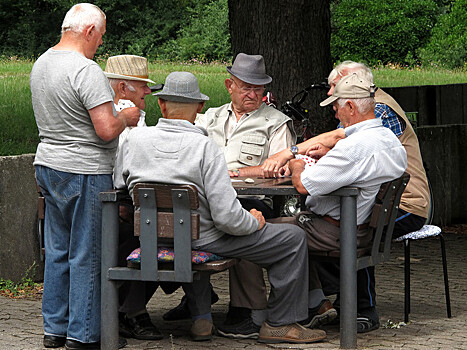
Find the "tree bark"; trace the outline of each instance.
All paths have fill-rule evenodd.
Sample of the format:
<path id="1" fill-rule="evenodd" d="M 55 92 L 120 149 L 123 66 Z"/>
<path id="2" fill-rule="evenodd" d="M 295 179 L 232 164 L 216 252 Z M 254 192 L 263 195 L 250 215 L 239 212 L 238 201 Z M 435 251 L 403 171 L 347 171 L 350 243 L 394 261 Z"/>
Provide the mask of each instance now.
<path id="1" fill-rule="evenodd" d="M 279 106 L 291 98 L 299 91 L 312 84 L 325 81 L 332 67 L 330 56 L 330 0 L 228 0 L 232 49 L 234 58 L 240 51 L 249 54 L 261 54 L 265 59 L 267 73 L 273 77 L 273 82 L 265 87 L 276 96 Z M 331 113 L 329 108 L 321 108 L 318 103 L 326 97 L 326 90 L 312 90 L 304 104 L 308 109 L 313 133 L 319 133 L 335 128 L 336 122 Z"/>

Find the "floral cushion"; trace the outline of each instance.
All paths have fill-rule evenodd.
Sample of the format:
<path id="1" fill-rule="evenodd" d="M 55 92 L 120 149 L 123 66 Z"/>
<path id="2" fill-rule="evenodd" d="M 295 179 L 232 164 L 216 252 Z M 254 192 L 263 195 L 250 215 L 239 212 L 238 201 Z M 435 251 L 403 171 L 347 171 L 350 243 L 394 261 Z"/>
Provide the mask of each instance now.
<path id="1" fill-rule="evenodd" d="M 192 262 L 195 264 L 199 264 L 211 261 L 221 260 L 225 258 L 219 256 L 212 253 L 194 250 L 192 250 Z M 158 249 L 158 262 L 174 262 L 174 248 L 169 248 L 162 247 Z M 137 248 L 128 256 L 126 260 L 137 263 L 141 262 L 140 261 L 141 248 Z"/>
<path id="2" fill-rule="evenodd" d="M 439 235 L 441 233 L 441 229 L 437 226 L 433 225 L 424 225 L 421 229 L 417 231 L 411 232 L 396 239 L 395 240 L 396 242 L 400 242 L 408 239 L 415 240 L 431 237 Z"/>

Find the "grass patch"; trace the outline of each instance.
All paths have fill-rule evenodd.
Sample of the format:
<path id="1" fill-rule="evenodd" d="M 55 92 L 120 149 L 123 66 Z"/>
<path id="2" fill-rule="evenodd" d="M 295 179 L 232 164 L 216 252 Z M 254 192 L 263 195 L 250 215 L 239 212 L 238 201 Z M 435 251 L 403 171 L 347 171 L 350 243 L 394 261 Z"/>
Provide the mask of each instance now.
<path id="1" fill-rule="evenodd" d="M 39 139 L 31 102 L 31 95 L 29 87 L 29 75 L 33 65 L 32 61 L 11 58 L 0 60 L 0 88 L 2 92 L 0 96 L 0 155 L 16 155 L 28 153 L 35 153 Z M 229 76 L 226 70 L 227 63 L 204 63 L 194 60 L 184 63 L 177 63 L 161 61 L 149 63 L 149 77 L 157 83 L 163 83 L 170 72 L 177 71 L 189 71 L 196 75 L 199 81 L 201 91 L 211 98 L 206 103 L 205 109 L 222 105 L 230 100 L 229 95 L 224 86 L 224 80 Z M 395 65 L 373 67 L 376 86 L 387 87 L 467 83 L 467 70 L 451 70 L 430 67 L 426 68 L 416 67 L 412 68 Z M 155 125 L 161 116 L 156 97 L 149 94 L 146 98 L 146 118 L 148 125 Z M 98 57 L 97 61 L 104 70 L 105 60 Z M 291 91 L 291 96 L 298 91 Z"/>
<path id="2" fill-rule="evenodd" d="M 31 299 L 38 300 L 42 298 L 43 288 L 43 284 L 34 282 L 31 276 L 34 276 L 37 266 L 38 265 L 34 262 L 28 269 L 25 274 L 22 278 L 20 282 L 14 282 L 10 280 L 6 280 L 0 277 L 0 295 L 3 296 L 15 299 Z"/>

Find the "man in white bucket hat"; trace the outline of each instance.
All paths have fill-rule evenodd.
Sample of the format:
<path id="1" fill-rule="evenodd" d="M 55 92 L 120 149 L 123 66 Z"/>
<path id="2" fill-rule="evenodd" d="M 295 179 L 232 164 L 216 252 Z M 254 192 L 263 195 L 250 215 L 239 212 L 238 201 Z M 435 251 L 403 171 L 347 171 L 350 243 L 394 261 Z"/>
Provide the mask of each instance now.
<path id="1" fill-rule="evenodd" d="M 295 225 L 265 223 L 263 215 L 255 209 L 248 211 L 242 207 L 231 184 L 224 155 L 212 139 L 208 138 L 206 130 L 193 124 L 208 97 L 200 92 L 196 76 L 187 72 L 172 72 L 167 78 L 163 90 L 155 95 L 159 97 L 159 103 L 163 117 L 155 127 L 133 128 L 122 146 L 122 152 L 128 155 L 124 160 L 121 176 L 115 179 L 116 187 L 127 187 L 131 195 L 134 185 L 139 182 L 159 182 L 171 184 L 191 184 L 196 186 L 199 194 L 200 238 L 193 242 L 193 249 L 207 251 L 221 256 L 236 257 L 249 260 L 267 269 L 272 288 L 268 304 L 268 317 L 260 328 L 259 341 L 266 342 L 310 343 L 322 340 L 326 337 L 325 331 L 308 329 L 296 323 L 307 317 L 308 269 L 306 240 L 303 231 Z M 191 284 L 183 284 L 193 322 L 191 333 L 194 340 L 209 340 L 213 331 L 211 312 L 211 292 L 206 280 L 198 280 Z"/>

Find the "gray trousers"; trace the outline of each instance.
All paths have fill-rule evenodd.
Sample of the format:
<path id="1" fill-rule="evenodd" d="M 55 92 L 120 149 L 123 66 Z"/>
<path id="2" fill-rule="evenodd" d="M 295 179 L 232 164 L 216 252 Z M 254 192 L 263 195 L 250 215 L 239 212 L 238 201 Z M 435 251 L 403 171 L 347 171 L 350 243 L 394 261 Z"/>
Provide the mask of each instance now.
<path id="1" fill-rule="evenodd" d="M 304 229 L 306 233 L 307 246 L 310 251 L 327 251 L 340 249 L 340 228 L 314 215 L 307 215 L 306 220 L 301 220 L 298 223 L 297 217 L 284 217 L 269 219 L 268 221 L 276 224 L 281 223 L 285 223 L 293 225 L 298 225 Z M 239 288 L 237 283 L 231 286 L 231 299 L 235 298 L 236 302 L 235 306 L 242 306 L 247 307 L 254 299 L 259 304 L 265 297 L 265 293 L 258 288 Z M 322 287 L 315 264 L 310 259 L 309 266 L 309 290 L 322 289 Z M 359 247 L 368 245 L 371 240 L 371 231 L 367 229 L 359 229 L 357 232 L 357 244 Z M 255 278 L 260 278 L 256 269 L 243 269 L 241 276 L 237 277 L 240 280 L 244 278 L 249 281 Z M 261 285 L 261 280 L 255 284 Z M 314 303 L 318 304 L 319 300 Z"/>
<path id="2" fill-rule="evenodd" d="M 268 323 L 273 326 L 279 326 L 293 323 L 305 319 L 308 315 L 308 251 L 306 241 L 305 232 L 297 226 L 285 224 L 267 224 L 262 229 L 245 236 L 234 236 L 226 234 L 216 241 L 207 244 L 197 245 L 193 248 L 210 252 L 222 256 L 240 258 L 254 263 L 267 270 L 271 289 L 267 305 L 268 311 Z M 202 299 L 210 301 L 210 292 L 208 288 Z"/>

